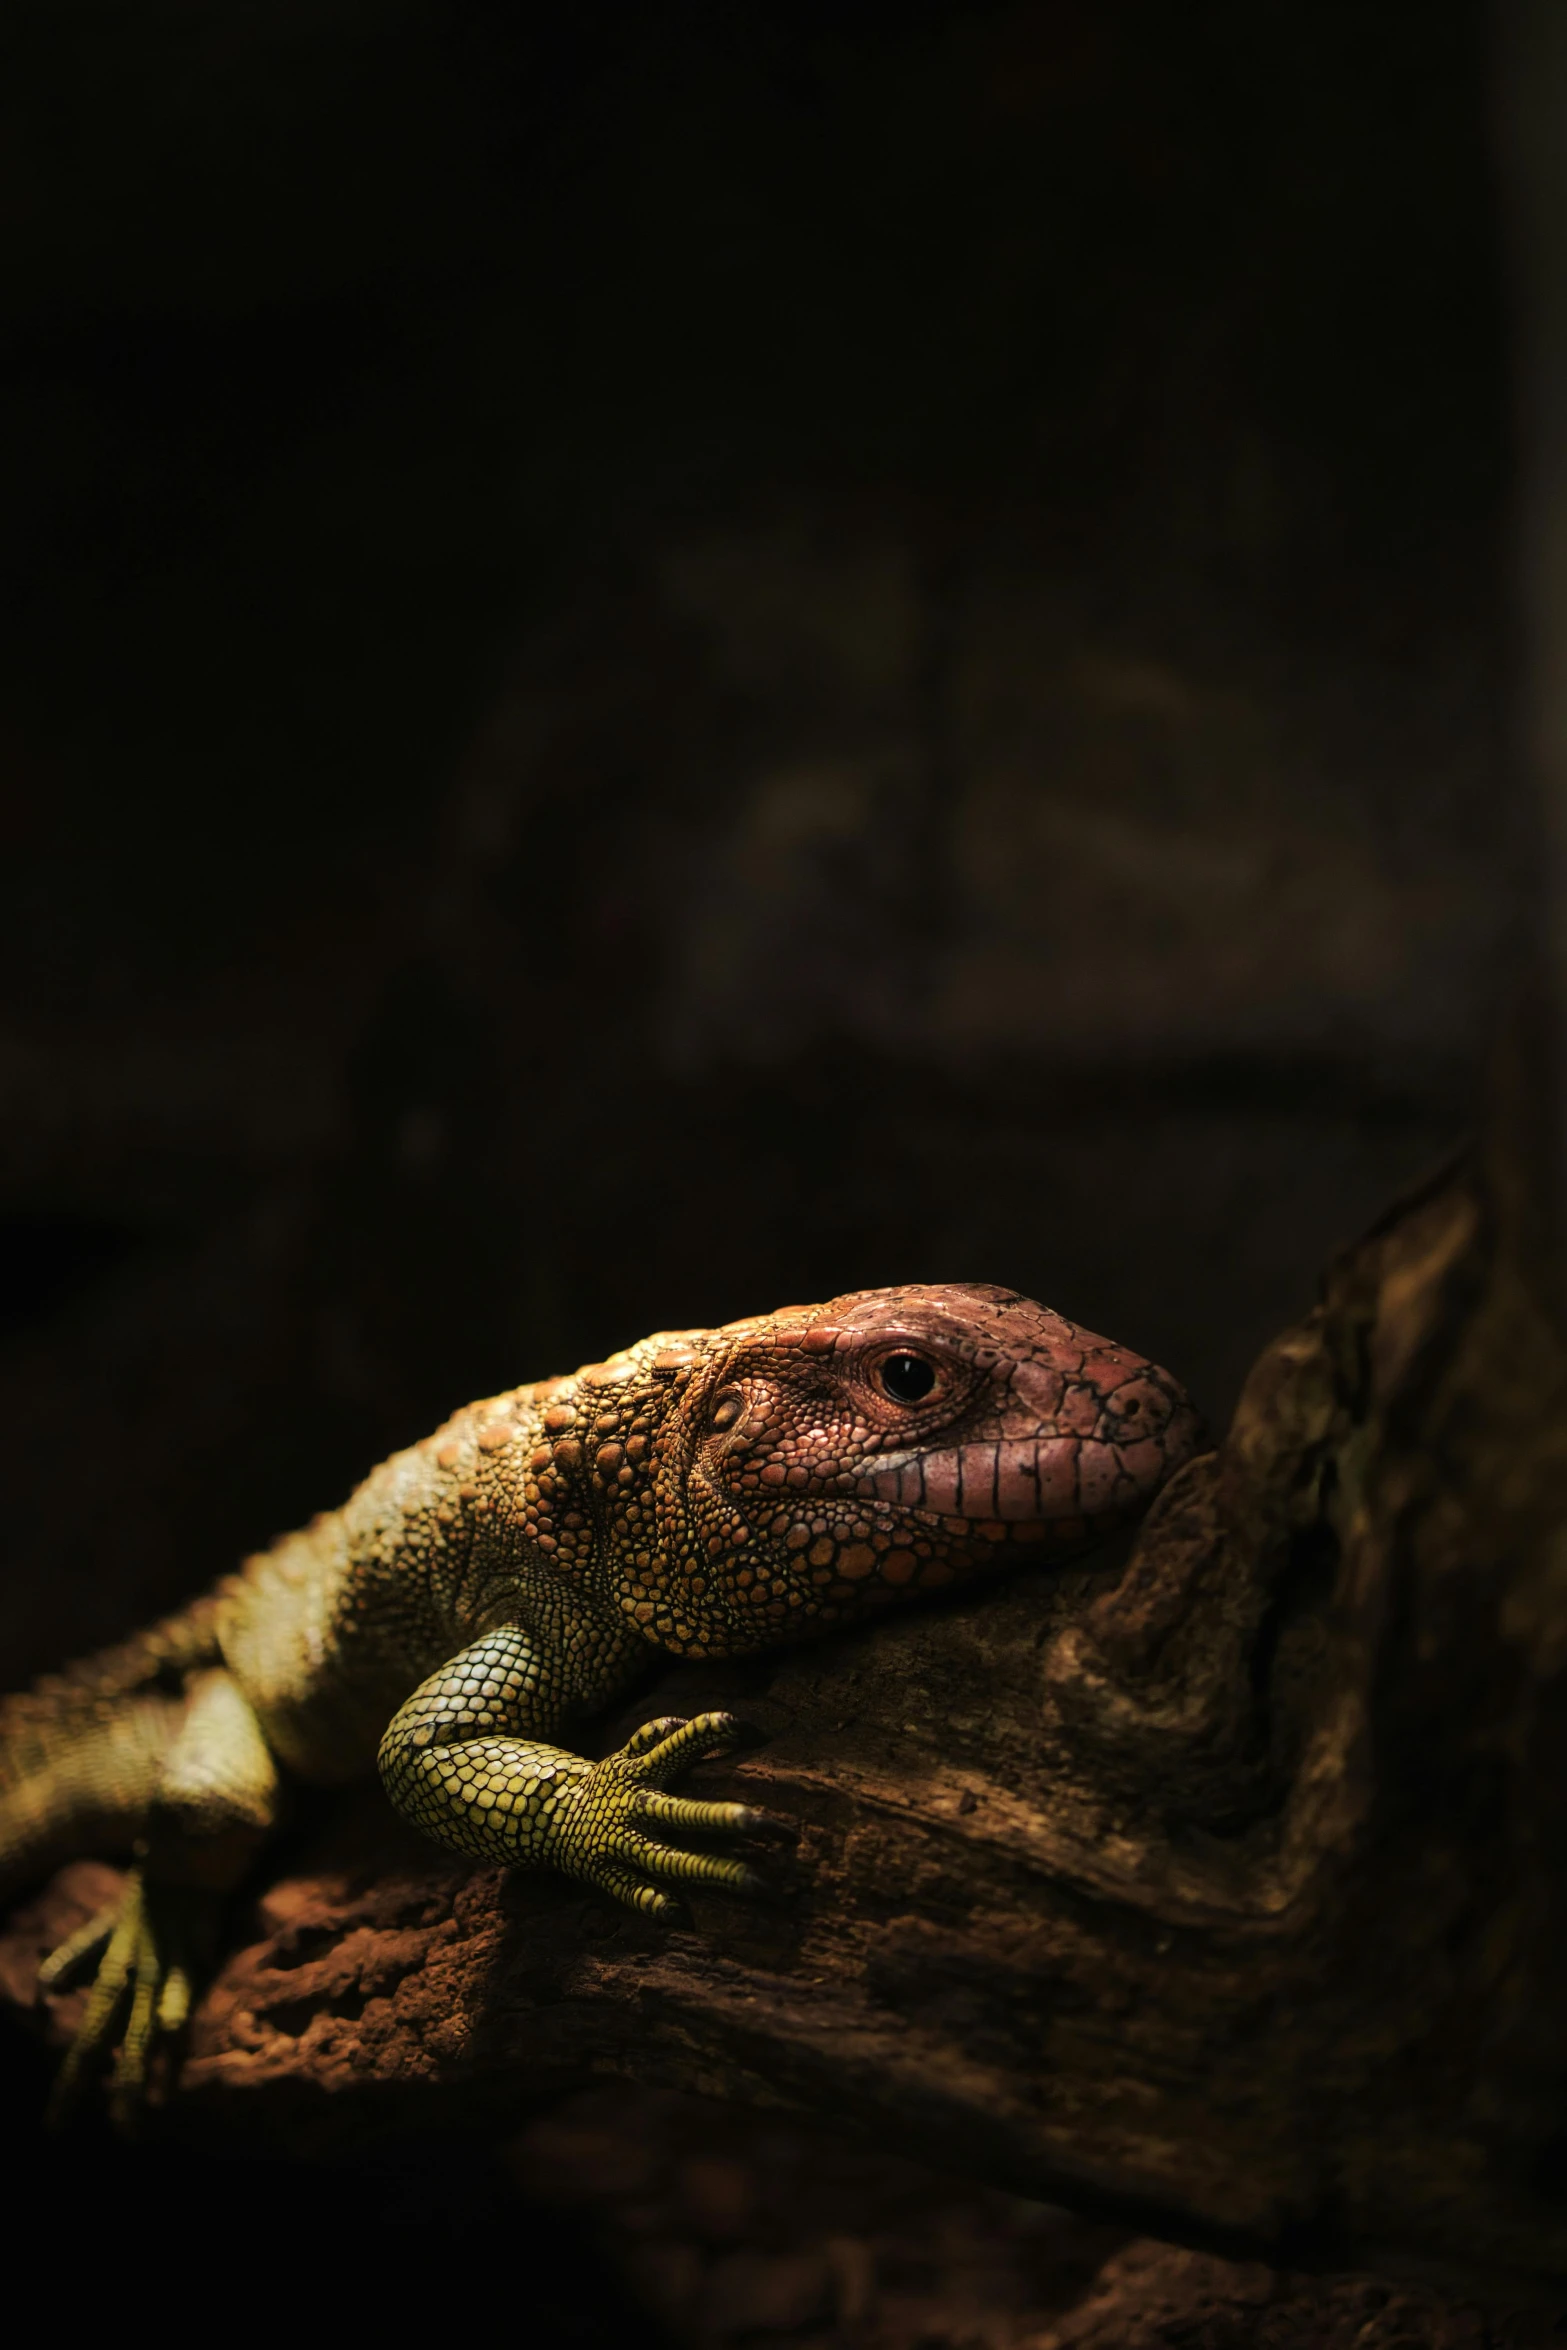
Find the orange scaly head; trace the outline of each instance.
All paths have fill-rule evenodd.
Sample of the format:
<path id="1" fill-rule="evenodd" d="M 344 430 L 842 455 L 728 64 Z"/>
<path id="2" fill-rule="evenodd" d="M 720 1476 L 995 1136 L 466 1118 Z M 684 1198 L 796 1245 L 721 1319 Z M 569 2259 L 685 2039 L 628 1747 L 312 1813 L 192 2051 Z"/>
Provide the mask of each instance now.
<path id="1" fill-rule="evenodd" d="M 856 1617 L 884 1603 L 1008 1564 L 1067 1556 L 1138 1514 L 1202 1442 L 1201 1423 L 1182 1389 L 1164 1370 L 1011 1291 L 987 1285 L 913 1285 L 860 1293 L 727 1326 L 650 1341 L 623 1358 L 627 1408 L 663 1390 L 636 1425 L 649 1430 L 635 1474 L 614 1443 L 595 1482 L 616 1479 L 622 1510 L 609 1542 L 617 1602 L 657 1646 L 691 1654 L 741 1654 Z"/>

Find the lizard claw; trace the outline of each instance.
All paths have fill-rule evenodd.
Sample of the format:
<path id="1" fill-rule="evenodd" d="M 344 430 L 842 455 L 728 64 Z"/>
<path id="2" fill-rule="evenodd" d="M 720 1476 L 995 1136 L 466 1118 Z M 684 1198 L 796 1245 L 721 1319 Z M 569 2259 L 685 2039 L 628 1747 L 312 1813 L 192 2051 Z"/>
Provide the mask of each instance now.
<path id="1" fill-rule="evenodd" d="M 594 1765 L 562 1794 L 559 1865 L 640 1913 L 668 1919 L 680 1915 L 679 1903 L 661 1889 L 664 1884 L 707 1884 L 749 1894 L 767 1890 L 766 1880 L 745 1861 L 718 1853 L 688 1850 L 663 1838 L 671 1833 L 743 1837 L 777 1830 L 782 1824 L 744 1804 L 686 1799 L 667 1793 L 668 1783 L 698 1760 L 724 1753 L 744 1739 L 744 1727 L 731 1715 L 707 1712 L 687 1720 L 668 1716 L 642 1726 L 619 1752 Z"/>

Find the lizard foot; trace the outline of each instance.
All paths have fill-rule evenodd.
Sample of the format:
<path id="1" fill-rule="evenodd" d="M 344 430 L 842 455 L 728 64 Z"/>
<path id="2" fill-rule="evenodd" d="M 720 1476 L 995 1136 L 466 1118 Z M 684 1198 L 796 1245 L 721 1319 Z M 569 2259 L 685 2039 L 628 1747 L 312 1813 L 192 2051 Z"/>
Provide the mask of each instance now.
<path id="1" fill-rule="evenodd" d="M 141 1869 L 131 1871 L 121 1897 L 82 1926 L 46 1958 L 39 1970 L 39 1991 L 63 1990 L 97 1962 L 84 2014 L 56 2078 L 48 2107 L 49 2126 L 59 2129 L 70 2116 L 99 2061 L 114 2044 L 117 2025 L 125 2018 L 114 2057 L 110 2088 L 110 2114 L 121 2129 L 133 2128 L 146 2097 L 149 2061 L 158 2038 L 176 2033 L 187 2019 L 192 2001 L 193 1968 L 213 1936 L 214 1900 L 209 1893 L 148 1883 Z"/>
<path id="2" fill-rule="evenodd" d="M 680 1904 L 661 1888 L 661 1882 L 715 1885 L 748 1892 L 765 1891 L 767 1881 L 743 1860 L 687 1849 L 661 1839 L 668 1834 L 753 1835 L 787 1832 L 783 1823 L 740 1803 L 689 1800 L 667 1793 L 670 1782 L 697 1761 L 729 1751 L 744 1737 L 742 1725 L 728 1714 L 707 1712 L 692 1718 L 664 1717 L 642 1725 L 619 1752 L 591 1765 L 558 1791 L 555 1864 L 643 1914 L 672 1920 L 681 1914 Z"/>

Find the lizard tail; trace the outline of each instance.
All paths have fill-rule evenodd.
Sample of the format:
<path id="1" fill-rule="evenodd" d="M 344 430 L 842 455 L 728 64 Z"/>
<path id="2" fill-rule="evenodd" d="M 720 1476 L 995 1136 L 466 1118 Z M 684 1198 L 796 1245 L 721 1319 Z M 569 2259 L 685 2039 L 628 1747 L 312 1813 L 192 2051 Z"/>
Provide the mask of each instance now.
<path id="1" fill-rule="evenodd" d="M 0 1896 L 10 1894 L 71 1857 L 127 1855 L 143 1832 L 164 1761 L 186 1713 L 183 1682 L 190 1671 L 218 1660 L 215 1594 L 116 1646 L 37 1681 L 30 1691 L 0 1700 Z"/>
<path id="2" fill-rule="evenodd" d="M 220 1603 L 234 1577 L 224 1584 L 117 1645 L 96 1652 L 38 1680 L 29 1692 L 0 1700 L 0 1751 L 6 1742 L 13 1713 L 35 1719 L 51 1707 L 67 1711 L 85 1697 L 123 1697 L 154 1686 L 176 1687 L 191 1670 L 220 1661 L 217 1626 Z"/>

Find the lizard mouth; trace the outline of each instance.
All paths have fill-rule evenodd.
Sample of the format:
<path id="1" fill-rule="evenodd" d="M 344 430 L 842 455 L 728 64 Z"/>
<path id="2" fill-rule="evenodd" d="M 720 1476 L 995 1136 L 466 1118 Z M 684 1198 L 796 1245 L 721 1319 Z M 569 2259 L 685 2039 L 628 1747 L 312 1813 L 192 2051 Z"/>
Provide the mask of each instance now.
<path id="1" fill-rule="evenodd" d="M 1078 1435 L 974 1442 L 943 1451 L 912 1453 L 882 1465 L 869 1483 L 876 1498 L 970 1522 L 1050 1527 L 1056 1521 L 1119 1521 L 1141 1510 L 1196 1444 L 1171 1441 L 1171 1429 L 1122 1443 Z"/>

